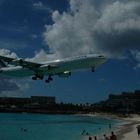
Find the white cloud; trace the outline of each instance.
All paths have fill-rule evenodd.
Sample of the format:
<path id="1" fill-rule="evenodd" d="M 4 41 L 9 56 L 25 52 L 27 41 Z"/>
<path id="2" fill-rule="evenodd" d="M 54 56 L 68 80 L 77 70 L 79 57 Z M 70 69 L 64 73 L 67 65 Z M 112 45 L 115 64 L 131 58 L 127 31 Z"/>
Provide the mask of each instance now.
<path id="1" fill-rule="evenodd" d="M 33 6 L 36 7 L 43 7 L 43 3 L 40 1 L 37 3 L 33 3 Z"/>
<path id="2" fill-rule="evenodd" d="M 13 58 L 17 58 L 17 57 L 16 53 L 9 51 L 11 50 L 5 49 L 0 49 L 0 55 L 9 57 Z"/>
<path id="3" fill-rule="evenodd" d="M 136 0 L 133 1 L 129 0 L 120 1 L 122 0 L 100 0 L 102 1 L 94 0 L 70 0 L 70 8 L 66 11 L 61 14 L 57 11 L 52 12 L 52 19 L 54 23 L 53 25 L 45 25 L 44 40 L 49 47 L 51 53 L 55 53 L 52 55 L 48 54 L 47 55 L 43 49 L 36 53 L 34 58 L 28 58 L 28 60 L 40 62 L 57 58 L 69 57 L 83 54 L 92 53 L 100 53 L 105 55 L 109 57 L 121 58 L 125 58 L 127 53 L 128 52 L 135 49 L 139 49 L 140 43 L 139 37 L 140 35 L 140 2 Z M 20 43 L 20 47 L 28 47 L 26 44 L 22 43 L 0 41 L 0 46 L 2 46 L 9 49 L 16 46 Z M 42 10 L 48 7 L 43 2 L 39 1 L 33 4 L 34 8 Z M 32 39 L 38 38 L 36 34 L 31 35 Z"/>
<path id="4" fill-rule="evenodd" d="M 5 95 L 6 96 L 10 93 L 15 93 L 13 92 L 19 91 L 19 86 L 11 79 L 5 77 L 1 77 L 0 82 L 0 96 Z"/>
<path id="5" fill-rule="evenodd" d="M 3 79 L 4 83 L 2 85 L 0 80 L 0 90 L 2 87 L 2 90 L 0 92 L 0 96 L 4 96 L 8 97 L 9 95 L 9 97 L 14 96 L 12 97 L 17 96 L 15 97 L 19 96 L 17 97 L 23 96 L 21 95 L 25 92 L 24 91 L 28 90 L 30 86 L 29 83 L 27 83 L 23 82 L 25 83 L 21 82 L 21 83 L 14 80 L 8 79 Z"/>
<path id="6" fill-rule="evenodd" d="M 44 62 L 53 60 L 59 58 L 55 55 L 57 54 L 48 54 L 42 49 L 39 51 L 35 52 L 35 56 L 32 58 L 26 58 L 26 60 L 34 62 L 43 63 Z"/>
<path id="7" fill-rule="evenodd" d="M 43 35 L 44 35 L 44 39 L 46 43 L 49 47 L 50 51 L 54 53 L 60 57 L 66 57 L 84 54 L 91 53 L 100 53 L 105 55 L 105 56 L 117 58 L 123 58 L 127 56 L 127 52 L 133 49 L 139 49 L 140 43 L 139 37 L 140 35 L 140 2 L 138 1 L 124 0 L 126 1 L 116 0 L 105 1 L 89 0 L 70 0 L 70 9 L 67 11 L 61 14 L 57 11 L 52 12 L 52 19 L 55 23 L 52 25 L 45 25 L 46 30 Z"/>
<path id="8" fill-rule="evenodd" d="M 117 33 L 124 32 L 130 30 L 140 30 L 140 19 L 139 12 L 136 10 L 139 10 L 140 6 L 140 2 L 130 1 L 126 3 L 124 3 L 121 1 L 117 1 L 113 3 L 108 5 L 102 10 L 101 15 L 101 16 L 97 21 L 95 25 L 95 27 L 98 29 L 95 29 L 102 32 L 103 31 L 108 33 L 112 33 L 117 32 Z"/>
<path id="9" fill-rule="evenodd" d="M 33 3 L 33 7 L 38 10 L 44 10 L 50 13 L 52 13 L 52 9 L 46 5 L 42 3 L 44 2 L 40 1 L 39 2 Z"/>
<path id="10" fill-rule="evenodd" d="M 134 69 L 140 68 L 140 51 L 133 51 L 135 50 L 131 51 L 131 52 L 135 59 L 138 63 L 135 67 Z"/>

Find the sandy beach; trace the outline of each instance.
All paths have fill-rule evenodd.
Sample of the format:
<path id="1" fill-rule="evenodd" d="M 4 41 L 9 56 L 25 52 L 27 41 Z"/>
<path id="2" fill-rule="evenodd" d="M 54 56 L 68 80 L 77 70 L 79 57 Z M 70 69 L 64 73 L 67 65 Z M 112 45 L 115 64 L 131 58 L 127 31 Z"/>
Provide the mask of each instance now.
<path id="1" fill-rule="evenodd" d="M 122 123 L 119 123 L 121 124 L 112 129 L 116 135 L 117 136 L 117 140 L 140 140 L 140 137 L 138 137 L 137 130 L 137 128 L 136 128 L 139 123 L 140 125 L 140 115 L 131 115 L 130 117 L 124 118 L 120 118 L 113 116 L 115 115 L 109 116 L 111 115 L 106 115 L 106 117 L 115 118 L 122 120 Z M 97 140 L 102 140 L 102 136 L 98 135 L 100 136 L 97 136 Z M 87 136 L 83 139 L 85 140 L 89 140 L 89 137 Z M 111 133 L 107 133 L 109 134 L 106 134 L 109 138 L 110 134 Z M 94 140 L 94 136 L 92 136 L 92 139 Z M 100 116 L 99 114 L 100 118 L 102 115 Z M 124 120 L 124 124 L 123 122 Z"/>
<path id="2" fill-rule="evenodd" d="M 140 116 L 138 115 L 133 115 L 132 117 L 126 118 L 123 120 L 130 122 L 130 123 L 122 125 L 120 130 L 117 132 L 118 136 L 118 140 L 140 140 L 140 137 L 138 137 L 137 130 L 137 128 L 136 128 L 139 123 L 140 125 Z"/>

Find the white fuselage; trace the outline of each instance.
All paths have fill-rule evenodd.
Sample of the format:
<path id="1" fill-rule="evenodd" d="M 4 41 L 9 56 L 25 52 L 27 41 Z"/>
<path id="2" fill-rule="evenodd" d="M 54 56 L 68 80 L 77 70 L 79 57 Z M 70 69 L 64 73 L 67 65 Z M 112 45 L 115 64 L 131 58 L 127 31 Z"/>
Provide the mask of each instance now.
<path id="1" fill-rule="evenodd" d="M 51 62 L 44 63 L 39 67 L 34 70 L 35 71 L 28 69 L 30 68 L 25 68 L 21 66 L 12 66 L 1 68 L 0 71 L 2 74 L 7 75 L 20 77 L 24 77 L 34 75 L 36 73 L 44 75 L 56 75 L 65 71 L 70 71 L 78 69 L 94 68 L 101 64 L 105 62 L 106 60 L 103 56 L 87 55 L 85 56 L 76 57 L 72 58 L 68 58 L 61 60 L 49 61 Z M 47 68 L 49 64 L 50 68 L 51 67 L 50 69 Z"/>

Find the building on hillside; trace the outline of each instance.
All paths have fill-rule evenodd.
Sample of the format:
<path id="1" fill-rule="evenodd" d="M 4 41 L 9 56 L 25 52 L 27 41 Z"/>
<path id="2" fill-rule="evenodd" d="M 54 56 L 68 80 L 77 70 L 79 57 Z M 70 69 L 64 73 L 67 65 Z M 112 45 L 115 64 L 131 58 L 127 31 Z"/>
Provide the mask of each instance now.
<path id="1" fill-rule="evenodd" d="M 96 111 L 108 112 L 119 113 L 140 113 L 140 90 L 137 90 L 133 92 L 123 92 L 120 94 L 110 94 L 107 100 L 99 102 L 94 104 L 95 110 Z"/>
<path id="2" fill-rule="evenodd" d="M 123 93 L 119 95 L 115 95 L 111 94 L 110 93 L 109 98 L 106 103 L 107 103 L 108 109 L 109 107 L 111 111 L 115 110 L 119 112 L 132 112 L 139 111 L 140 107 L 139 109 L 140 101 L 140 91 L 138 90 L 134 91 L 136 92 L 121 92 Z"/>

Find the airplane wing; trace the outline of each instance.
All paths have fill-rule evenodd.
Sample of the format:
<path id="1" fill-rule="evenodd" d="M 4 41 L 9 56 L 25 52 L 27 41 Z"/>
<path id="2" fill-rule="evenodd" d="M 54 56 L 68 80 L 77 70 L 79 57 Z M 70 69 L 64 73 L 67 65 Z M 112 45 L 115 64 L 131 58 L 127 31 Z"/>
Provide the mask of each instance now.
<path id="1" fill-rule="evenodd" d="M 37 68 L 41 66 L 42 64 L 37 63 L 28 61 L 21 59 L 16 59 L 9 57 L 4 56 L 0 56 L 0 60 L 4 60 L 3 61 L 8 63 L 9 64 L 17 66 L 20 66 L 34 70 L 34 68 Z"/>
<path id="2" fill-rule="evenodd" d="M 15 59 L 13 58 L 2 56 L 0 56 L 0 60 L 2 60 L 8 63 L 12 61 L 13 60 Z"/>
<path id="3" fill-rule="evenodd" d="M 43 74 L 44 72 L 44 71 L 52 69 L 51 70 L 54 68 L 56 68 L 56 66 L 51 64 L 44 64 L 46 65 L 39 63 L 33 62 L 22 59 L 15 59 L 10 57 L 2 56 L 0 54 L 0 60 L 1 60 L 8 63 L 9 64 L 16 66 L 20 66 L 24 68 L 26 68 L 35 72 L 36 73 L 41 74 L 39 73 Z"/>
<path id="4" fill-rule="evenodd" d="M 37 68 L 41 66 L 42 64 L 37 63 L 28 61 L 22 59 L 19 59 L 11 61 L 11 63 L 9 63 L 17 66 L 20 66 L 31 69 Z"/>
<path id="5" fill-rule="evenodd" d="M 56 66 L 54 66 L 54 65 L 50 63 L 46 64 L 37 63 L 28 61 L 23 59 L 16 59 L 4 56 L 1 56 L 0 54 L 0 61 L 2 61 L 15 66 L 14 68 L 8 67 L 8 65 L 5 66 L 7 67 L 0 68 L 0 73 L 4 73 L 11 76 L 21 77 L 28 76 L 33 76 L 32 79 L 35 80 L 39 79 L 43 79 L 43 78 L 46 73 L 46 71 L 50 72 L 50 71 L 52 72 Z M 48 80 L 45 81 L 48 82 L 52 79 L 49 73 L 47 73 L 49 75 Z M 26 68 L 28 69 L 23 69 Z M 18 67 L 19 66 L 21 67 Z M 24 68 L 21 68 L 22 67 Z"/>

